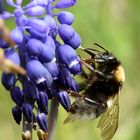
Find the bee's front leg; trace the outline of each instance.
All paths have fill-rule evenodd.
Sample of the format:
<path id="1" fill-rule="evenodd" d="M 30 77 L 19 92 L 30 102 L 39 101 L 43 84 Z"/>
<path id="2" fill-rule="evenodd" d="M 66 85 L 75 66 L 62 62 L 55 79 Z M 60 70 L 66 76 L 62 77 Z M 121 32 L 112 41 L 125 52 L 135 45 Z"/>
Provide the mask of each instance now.
<path id="1" fill-rule="evenodd" d="M 76 92 L 71 90 L 67 90 L 68 94 L 73 97 L 77 98 L 81 98 L 83 96 L 81 95 L 80 94 Z"/>

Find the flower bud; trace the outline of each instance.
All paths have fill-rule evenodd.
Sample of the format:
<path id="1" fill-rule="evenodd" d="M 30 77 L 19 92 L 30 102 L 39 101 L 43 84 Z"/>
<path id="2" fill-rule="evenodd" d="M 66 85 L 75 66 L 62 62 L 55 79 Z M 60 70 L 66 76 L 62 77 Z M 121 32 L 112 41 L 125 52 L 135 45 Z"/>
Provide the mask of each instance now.
<path id="1" fill-rule="evenodd" d="M 29 31 L 30 35 L 34 38 L 38 38 L 36 39 L 41 40 L 45 37 L 45 33 L 42 33 L 37 30 L 36 30 L 32 28 L 28 29 L 26 29 L 28 33 Z"/>
<path id="2" fill-rule="evenodd" d="M 40 62 L 45 63 L 55 60 L 55 50 L 49 46 L 44 46 L 42 51 L 39 55 L 38 57 L 39 61 L 42 61 Z"/>
<path id="3" fill-rule="evenodd" d="M 28 20 L 27 16 L 23 15 L 19 15 L 19 17 L 17 17 L 16 22 L 18 25 L 22 26 L 26 26 L 28 22 Z M 25 37 L 25 34 L 24 35 Z"/>
<path id="4" fill-rule="evenodd" d="M 75 33 L 74 37 L 70 40 L 66 42 L 65 43 L 69 45 L 74 49 L 78 49 L 76 48 L 80 47 L 81 43 L 81 38 L 79 34 L 77 33 Z"/>
<path id="5" fill-rule="evenodd" d="M 52 16 L 48 15 L 46 15 L 44 19 L 47 25 L 48 25 L 50 29 L 55 29 L 56 27 L 56 23 Z"/>
<path id="6" fill-rule="evenodd" d="M 48 3 L 48 0 L 34 0 L 32 1 L 25 6 L 24 9 L 33 8 L 31 7 L 40 6 L 45 6 L 46 7 Z"/>
<path id="7" fill-rule="evenodd" d="M 62 45 L 58 47 L 57 52 L 59 59 L 60 62 L 66 65 L 72 74 L 76 74 L 80 73 L 82 69 L 81 65 L 80 60 L 74 49 L 68 45 Z"/>
<path id="8" fill-rule="evenodd" d="M 75 31 L 71 26 L 64 24 L 62 24 L 58 29 L 58 31 L 59 35 L 64 42 L 71 40 L 74 36 L 75 35 Z"/>
<path id="9" fill-rule="evenodd" d="M 13 0 L 7 0 L 7 4 L 10 6 L 15 7 L 17 5 L 15 5 Z"/>
<path id="10" fill-rule="evenodd" d="M 15 74 L 9 73 L 2 73 L 1 79 L 2 83 L 6 90 L 10 90 L 11 88 L 15 86 L 16 78 Z"/>
<path id="11" fill-rule="evenodd" d="M 30 26 L 34 29 L 40 32 L 42 32 L 42 33 L 47 31 L 48 29 L 48 24 L 45 23 L 47 22 L 41 19 L 35 18 L 30 18 L 28 22 L 28 26 Z"/>
<path id="12" fill-rule="evenodd" d="M 78 94 L 79 89 L 78 85 L 75 79 L 73 77 L 71 83 L 70 88 L 71 90 L 77 92 Z"/>
<path id="13" fill-rule="evenodd" d="M 52 99 L 55 95 L 56 96 L 57 91 L 58 93 L 58 88 L 56 87 L 56 83 L 58 82 L 53 82 L 53 83 L 49 90 L 46 90 L 47 96 L 48 94 L 48 99 Z"/>
<path id="14" fill-rule="evenodd" d="M 59 91 L 61 92 L 57 93 L 57 97 L 59 101 L 66 111 L 69 111 L 71 104 L 69 96 L 67 92 L 65 91 Z"/>
<path id="15" fill-rule="evenodd" d="M 30 16 L 40 16 L 44 14 L 45 12 L 45 8 L 41 6 L 34 6 L 36 7 L 28 8 L 25 13 Z"/>
<path id="16" fill-rule="evenodd" d="M 69 65 L 69 69 L 70 73 L 74 74 L 75 75 L 79 74 L 82 70 L 82 65 L 79 61 L 78 63 L 77 60 L 73 62 Z"/>
<path id="17" fill-rule="evenodd" d="M 59 69 L 59 73 L 58 78 L 59 82 L 66 88 L 71 88 L 69 86 L 71 85 L 72 79 L 72 78 L 68 69 L 64 67 L 60 67 Z"/>
<path id="18" fill-rule="evenodd" d="M 47 37 L 47 41 L 46 39 L 45 45 L 54 49 L 55 51 L 56 47 L 55 43 L 53 39 L 50 35 L 48 36 Z"/>
<path id="19" fill-rule="evenodd" d="M 33 39 L 29 39 L 27 43 L 27 51 L 28 51 L 30 55 L 37 56 L 42 52 L 43 48 L 45 45 L 40 41 L 38 39 L 32 38 Z"/>
<path id="20" fill-rule="evenodd" d="M 45 82 L 48 87 L 50 87 L 52 84 L 53 80 L 51 75 L 45 67 L 37 60 L 30 60 L 26 65 L 27 75 L 29 76 L 30 80 L 31 80 L 37 84 L 39 84 L 43 82 Z"/>
<path id="21" fill-rule="evenodd" d="M 10 91 L 11 97 L 12 99 L 17 105 L 21 106 L 24 100 L 22 91 L 21 91 L 19 87 L 13 87 Z"/>
<path id="22" fill-rule="evenodd" d="M 33 82 L 29 81 L 27 81 L 23 83 L 23 90 L 24 96 L 27 102 L 32 103 L 30 104 L 34 104 L 35 100 L 37 99 L 37 95 L 39 91 L 38 90 L 36 86 Z"/>
<path id="23" fill-rule="evenodd" d="M 14 50 L 16 49 L 9 49 L 5 50 L 4 54 L 5 52 L 5 56 L 8 60 L 9 59 L 14 63 L 18 65 L 20 65 L 20 59 L 18 53 Z"/>
<path id="24" fill-rule="evenodd" d="M 22 106 L 22 110 L 25 117 L 28 123 L 29 121 L 30 123 L 33 121 L 33 117 L 32 106 L 29 104 L 27 103 L 24 103 Z"/>
<path id="25" fill-rule="evenodd" d="M 41 92 L 38 93 L 37 100 L 38 107 L 41 113 L 42 112 L 46 114 L 48 113 L 48 98 L 47 93 L 41 91 Z"/>
<path id="26" fill-rule="evenodd" d="M 18 29 L 15 29 L 11 30 L 10 35 L 11 39 L 16 43 L 18 44 L 23 42 L 23 35 L 21 31 L 17 28 Z"/>
<path id="27" fill-rule="evenodd" d="M 74 15 L 72 13 L 65 11 L 61 12 L 60 12 L 58 16 L 58 20 L 61 24 L 65 24 L 70 25 L 73 23 L 74 19 Z"/>
<path id="28" fill-rule="evenodd" d="M 57 51 L 59 59 L 60 62 L 63 63 L 68 66 L 74 61 L 77 61 L 78 63 L 78 56 L 73 48 L 72 48 L 68 45 L 62 45 L 58 47 Z"/>
<path id="29" fill-rule="evenodd" d="M 76 0 L 60 0 L 55 6 L 55 8 L 62 9 L 63 8 L 67 8 L 72 6 L 76 4 Z"/>
<path id="30" fill-rule="evenodd" d="M 16 0 L 16 5 L 21 5 L 23 0 Z"/>
<path id="31" fill-rule="evenodd" d="M 39 113 L 36 117 L 37 122 L 40 128 L 41 129 L 45 132 L 49 131 L 48 130 L 48 125 L 47 121 L 46 114 L 43 113 Z"/>
<path id="32" fill-rule="evenodd" d="M 9 19 L 14 16 L 14 15 L 6 11 L 3 11 L 2 15 L 0 15 L 1 18 L 5 20 L 8 19 Z"/>
<path id="33" fill-rule="evenodd" d="M 57 79 L 59 72 L 59 70 L 56 62 L 57 61 L 53 62 L 44 63 L 44 65 L 52 76 L 54 78 L 52 79 Z"/>
<path id="34" fill-rule="evenodd" d="M 12 108 L 12 114 L 14 118 L 14 119 L 16 122 L 16 123 L 20 125 L 21 120 L 22 116 L 22 111 L 20 107 L 16 106 Z"/>

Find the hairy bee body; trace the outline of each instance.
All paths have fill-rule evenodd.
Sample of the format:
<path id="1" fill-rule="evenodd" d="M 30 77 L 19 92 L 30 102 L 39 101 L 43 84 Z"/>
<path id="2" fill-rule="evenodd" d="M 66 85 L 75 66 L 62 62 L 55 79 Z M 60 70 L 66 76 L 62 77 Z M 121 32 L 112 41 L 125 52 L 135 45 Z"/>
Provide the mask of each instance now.
<path id="1" fill-rule="evenodd" d="M 110 140 L 114 135 L 116 131 L 118 126 L 119 112 L 119 92 L 121 88 L 125 78 L 125 76 L 123 68 L 118 60 L 110 53 L 103 48 L 106 51 L 100 52 L 99 51 L 94 53 L 89 50 L 90 49 L 85 49 L 85 53 L 86 52 L 91 55 L 90 63 L 88 64 L 86 63 L 87 68 L 91 69 L 92 73 L 89 77 L 89 78 L 86 82 L 86 86 L 83 93 L 80 97 L 75 100 L 71 106 L 70 111 L 69 109 L 70 114 L 66 120 L 65 119 L 64 123 L 71 122 L 77 119 L 83 120 L 88 119 L 94 119 L 100 116 L 101 116 L 98 126 L 100 128 L 102 137 L 105 140 Z M 102 46 L 97 45 L 100 47 Z M 91 68 L 92 65 L 92 70 Z"/>

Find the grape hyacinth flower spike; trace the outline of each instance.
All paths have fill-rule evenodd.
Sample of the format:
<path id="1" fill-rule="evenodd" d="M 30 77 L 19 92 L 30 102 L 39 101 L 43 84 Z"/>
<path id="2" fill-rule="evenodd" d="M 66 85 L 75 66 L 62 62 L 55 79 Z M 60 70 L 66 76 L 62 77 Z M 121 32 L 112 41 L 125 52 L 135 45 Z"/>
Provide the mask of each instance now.
<path id="1" fill-rule="evenodd" d="M 82 42 L 80 36 L 72 26 L 74 19 L 74 15 L 70 12 L 65 9 L 76 5 L 76 0 L 61 0 L 57 1 L 53 0 L 34 0 L 27 2 L 27 4 L 23 6 L 23 0 L 7 0 L 7 4 L 15 10 L 13 12 L 3 11 L 0 16 L 3 20 L 7 20 L 13 17 L 16 27 L 12 29 L 9 35 L 13 42 L 13 46 L 4 40 L 0 40 L 2 48 L 4 52 L 4 57 L 11 60 L 15 64 L 20 67 L 21 66 L 26 70 L 26 74 L 22 75 L 23 74 L 9 73 L 3 72 L 1 79 L 3 85 L 10 93 L 12 99 L 16 105 L 12 109 L 12 113 L 13 117 L 17 124 L 21 124 L 21 121 L 23 121 L 23 129 L 22 138 L 26 140 L 32 137 L 32 129 L 38 130 L 37 131 L 39 139 L 42 138 L 45 140 L 44 133 L 48 135 L 48 140 L 52 139 L 57 117 L 58 112 L 58 108 L 59 102 L 66 111 L 70 111 L 71 103 L 69 95 L 68 90 L 72 90 L 78 93 L 78 84 L 72 75 L 79 75 L 82 71 L 82 64 L 80 58 L 77 54 L 76 51 L 80 46 Z M 16 82 L 20 82 L 21 86 L 19 87 Z M 59 13 L 56 9 L 62 10 Z M 60 37 L 61 41 L 57 39 Z"/>

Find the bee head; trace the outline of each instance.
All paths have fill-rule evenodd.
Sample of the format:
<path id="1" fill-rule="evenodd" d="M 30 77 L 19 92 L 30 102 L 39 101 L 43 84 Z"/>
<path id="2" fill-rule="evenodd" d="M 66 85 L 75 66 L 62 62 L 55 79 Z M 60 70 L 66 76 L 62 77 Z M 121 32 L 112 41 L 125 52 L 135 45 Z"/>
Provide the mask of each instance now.
<path id="1" fill-rule="evenodd" d="M 118 66 L 120 63 L 116 58 L 115 56 L 108 52 L 99 52 L 101 53 L 97 53 L 95 58 L 95 62 L 96 62 L 100 64 L 108 65 L 113 66 Z"/>
<path id="2" fill-rule="evenodd" d="M 96 43 L 93 43 L 100 48 L 101 50 L 102 48 L 102 51 L 90 48 L 88 48 L 84 49 L 85 52 L 89 54 L 94 61 L 95 61 L 98 66 L 99 67 L 104 70 L 104 69 L 108 69 L 112 70 L 119 66 L 120 64 L 120 63 L 114 55 L 104 48 L 103 47 Z"/>

